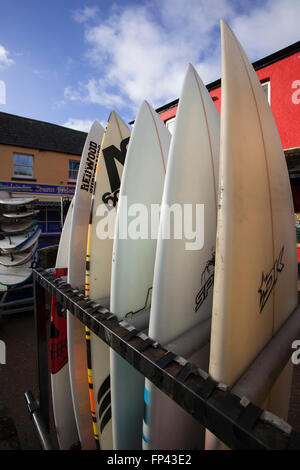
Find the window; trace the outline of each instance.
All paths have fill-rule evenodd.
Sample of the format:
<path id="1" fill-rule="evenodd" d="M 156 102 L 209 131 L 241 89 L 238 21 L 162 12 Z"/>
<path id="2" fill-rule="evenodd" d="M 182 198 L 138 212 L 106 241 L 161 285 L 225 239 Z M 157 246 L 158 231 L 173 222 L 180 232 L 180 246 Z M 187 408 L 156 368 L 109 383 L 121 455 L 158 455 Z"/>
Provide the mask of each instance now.
<path id="1" fill-rule="evenodd" d="M 61 231 L 61 217 L 59 208 L 51 207 L 43 207 L 37 216 L 38 223 L 43 235 L 48 234 L 59 234 Z"/>
<path id="2" fill-rule="evenodd" d="M 270 81 L 265 81 L 267 82 L 263 82 L 262 85 L 263 89 L 266 94 L 269 104 L 270 104 Z"/>
<path id="3" fill-rule="evenodd" d="M 170 133 L 173 134 L 175 126 L 175 117 L 172 118 L 166 121 L 166 125 Z"/>
<path id="4" fill-rule="evenodd" d="M 32 179 L 33 177 L 33 156 L 14 153 L 14 177 L 17 177 L 23 179 Z"/>
<path id="5" fill-rule="evenodd" d="M 68 179 L 69 182 L 76 182 L 79 169 L 79 166 L 80 162 L 78 161 L 69 160 L 69 164 Z"/>

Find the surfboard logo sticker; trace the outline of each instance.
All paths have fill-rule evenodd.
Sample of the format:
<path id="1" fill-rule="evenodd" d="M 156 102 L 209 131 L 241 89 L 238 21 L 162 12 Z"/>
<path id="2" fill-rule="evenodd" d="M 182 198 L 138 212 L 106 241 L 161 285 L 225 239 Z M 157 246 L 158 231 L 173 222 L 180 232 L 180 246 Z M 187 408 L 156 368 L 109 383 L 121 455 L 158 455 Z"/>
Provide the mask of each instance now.
<path id="1" fill-rule="evenodd" d="M 56 302 L 55 298 L 52 299 L 51 314 L 50 345 L 50 365 L 51 373 L 54 374 L 61 370 L 68 361 L 67 334 L 66 309 L 62 308 L 60 304 Z"/>
<path id="2" fill-rule="evenodd" d="M 280 251 L 279 255 L 269 273 L 265 275 L 262 271 L 262 278 L 260 286 L 258 292 L 260 295 L 260 313 L 261 313 L 278 279 L 278 273 L 282 272 L 285 265 L 282 263 L 282 259 L 284 250 L 284 245 Z"/>
<path id="3" fill-rule="evenodd" d="M 50 370 L 52 374 L 54 374 L 61 370 L 68 361 L 67 334 L 67 329 L 66 310 L 58 303 L 54 297 L 52 297 L 51 312 L 50 335 Z M 55 268 L 55 277 L 61 277 L 67 275 L 67 268 Z"/>
<path id="4" fill-rule="evenodd" d="M 94 182 L 97 165 L 98 158 L 100 150 L 100 145 L 90 140 L 88 154 L 85 165 L 82 178 L 81 183 L 80 189 L 84 190 L 92 194 L 94 190 Z"/>
<path id="5" fill-rule="evenodd" d="M 117 204 L 120 185 L 120 178 L 116 163 L 116 159 L 120 164 L 124 165 L 127 151 L 127 146 L 129 142 L 129 136 L 121 141 L 119 150 L 114 144 L 102 149 L 103 157 L 105 162 L 106 168 L 111 190 L 111 192 L 107 192 L 103 194 L 102 199 L 103 203 L 110 207 L 115 207 Z"/>
<path id="6" fill-rule="evenodd" d="M 202 286 L 200 290 L 197 294 L 195 298 L 195 312 L 197 312 L 207 297 L 210 289 L 213 285 L 214 281 L 215 256 L 215 250 L 216 249 L 212 248 L 211 253 L 211 257 L 207 262 L 203 271 L 201 275 L 201 280 Z"/>
<path id="7" fill-rule="evenodd" d="M 118 189 L 114 192 L 109 192 L 105 193 L 102 197 L 102 201 L 108 206 L 111 206 L 112 208 L 116 206 L 118 202 L 119 189 Z"/>
<path id="8" fill-rule="evenodd" d="M 138 310 L 133 312 L 129 312 L 125 315 L 125 319 L 126 318 L 137 315 L 138 314 L 150 308 L 151 307 L 152 293 L 152 288 L 151 286 L 148 290 L 144 306 Z"/>

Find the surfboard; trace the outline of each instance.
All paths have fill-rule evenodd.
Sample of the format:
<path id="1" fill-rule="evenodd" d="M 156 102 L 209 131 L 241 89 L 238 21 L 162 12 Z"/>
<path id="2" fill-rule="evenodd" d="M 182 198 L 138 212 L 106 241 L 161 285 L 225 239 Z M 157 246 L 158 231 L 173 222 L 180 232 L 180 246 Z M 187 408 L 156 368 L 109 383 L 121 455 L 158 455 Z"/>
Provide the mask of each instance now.
<path id="1" fill-rule="evenodd" d="M 31 258 L 33 254 L 36 250 L 38 246 L 38 242 L 36 241 L 34 245 L 26 251 L 5 253 L 5 252 L 0 253 L 0 264 L 7 267 L 16 266 L 18 266 L 24 264 L 31 259 Z"/>
<path id="2" fill-rule="evenodd" d="M 121 320 L 125 317 L 127 322 L 141 330 L 148 328 L 154 267 L 158 228 L 158 218 L 151 224 L 151 209 L 160 207 L 161 202 L 171 136 L 164 123 L 148 102 L 144 101 L 141 105 L 136 118 L 129 146 L 121 185 L 113 252 L 111 291 L 111 311 Z M 143 400 L 144 376 L 130 365 L 112 349 L 110 353 L 111 367 L 111 390 L 114 450 L 121 450 L 141 449 L 141 439 L 144 405 Z M 138 224 L 146 221 L 146 231 Z M 136 213 L 134 208 L 138 204 L 142 206 Z"/>
<path id="3" fill-rule="evenodd" d="M 3 233 L 12 234 L 18 233 L 21 232 L 25 232 L 27 231 L 35 225 L 37 224 L 37 221 L 33 220 L 35 221 L 24 219 L 26 220 L 20 220 L 16 222 L 12 221 L 5 222 L 1 224 L 0 229 Z"/>
<path id="4" fill-rule="evenodd" d="M 35 197 L 26 197 L 22 198 L 4 198 L 0 199 L 0 205 L 3 205 L 8 207 L 15 206 L 21 206 L 31 204 L 37 200 L 37 198 Z"/>
<path id="5" fill-rule="evenodd" d="M 130 136 L 130 131 L 126 124 L 116 112 L 112 111 L 109 117 L 102 143 L 96 177 L 95 191 L 92 198 L 86 262 L 86 294 L 92 300 L 97 300 L 109 308 L 109 303 L 114 229 L 120 184 L 128 144 Z M 93 426 L 96 447 L 105 450 L 113 449 L 110 397 L 110 358 L 109 347 L 86 327 L 88 375 Z M 111 221 L 110 237 L 101 236 L 106 233 L 106 221 L 109 217 Z"/>
<path id="6" fill-rule="evenodd" d="M 21 219 L 29 217 L 32 217 L 38 214 L 39 212 L 39 210 L 27 210 L 29 211 L 17 212 L 9 212 L 1 214 L 6 218 L 11 219 Z"/>
<path id="7" fill-rule="evenodd" d="M 27 237 L 23 243 L 19 246 L 13 249 L 2 249 L 0 250 L 4 253 L 10 253 L 11 251 L 15 254 L 20 254 L 31 249 L 33 245 L 37 242 L 41 233 L 41 228 L 40 230 L 37 226 L 37 229 L 33 231 L 33 235 L 29 237 Z"/>
<path id="8" fill-rule="evenodd" d="M 234 384 L 290 314 L 297 305 L 297 259 L 293 204 L 285 158 L 272 112 L 257 76 L 242 47 L 227 24 L 221 21 L 222 47 L 222 101 L 219 200 L 215 276 L 210 358 L 209 371 L 213 378 L 230 386 Z M 287 415 L 291 383 L 291 364 L 288 364 L 274 386 L 266 402 L 256 401 L 257 406 L 263 406 L 286 420 Z M 209 449 L 216 447 L 217 440 L 209 432 L 205 445 Z"/>
<path id="9" fill-rule="evenodd" d="M 34 226 L 30 231 L 16 235 L 0 235 L 0 250 L 9 252 L 11 251 L 15 251 L 16 249 L 20 249 L 26 245 L 29 246 L 32 241 L 39 231 L 40 234 L 40 231 L 38 227 L 38 226 Z"/>
<path id="10" fill-rule="evenodd" d="M 38 260 L 38 255 L 36 251 L 31 259 L 26 263 L 22 265 L 18 266 L 14 266 L 8 267 L 0 265 L 0 283 L 6 286 L 10 286 L 10 287 L 19 285 L 24 283 L 29 280 L 32 274 L 32 268 L 37 264 Z"/>
<path id="11" fill-rule="evenodd" d="M 85 264 L 91 198 L 94 186 L 94 178 L 104 129 L 98 121 L 94 121 L 86 140 L 81 159 L 73 201 L 74 205 L 71 226 L 68 267 L 68 282 L 73 288 L 84 289 L 85 279 Z M 67 325 L 69 368 L 72 397 L 77 428 L 82 449 L 90 449 L 95 447 L 91 424 L 91 419 L 88 412 L 89 406 L 89 391 L 86 376 L 87 372 L 85 329 L 84 325 L 68 311 L 67 316 Z"/>
<path id="12" fill-rule="evenodd" d="M 152 299 L 149 327 L 149 336 L 163 345 L 173 344 L 171 350 L 178 354 L 185 353 L 185 357 L 199 367 L 208 369 L 209 341 L 209 325 L 212 307 L 212 292 L 216 235 L 217 193 L 220 120 L 219 115 L 207 90 L 193 66 L 189 65 L 185 77 L 176 118 L 175 129 L 172 137 L 164 190 L 155 263 Z M 145 380 L 145 413 L 143 427 L 143 449 L 198 449 L 204 446 L 204 431 L 197 421 L 161 392 L 149 380 Z M 168 228 L 170 224 L 170 209 L 176 209 L 174 217 L 174 230 L 168 237 Z M 175 234 L 176 227 L 182 227 L 182 233 Z M 193 330 L 198 332 L 193 336 Z"/>
<path id="13" fill-rule="evenodd" d="M 72 400 L 68 363 L 67 334 L 67 327 L 66 310 L 56 303 L 56 299 L 52 297 L 51 314 L 50 354 L 51 387 L 54 419 L 58 442 L 61 450 L 75 449 L 78 445 L 79 441 Z M 63 227 L 59 244 L 54 273 L 55 277 L 67 277 L 67 272 L 71 224 L 73 209 L 73 203 L 71 201 Z"/>

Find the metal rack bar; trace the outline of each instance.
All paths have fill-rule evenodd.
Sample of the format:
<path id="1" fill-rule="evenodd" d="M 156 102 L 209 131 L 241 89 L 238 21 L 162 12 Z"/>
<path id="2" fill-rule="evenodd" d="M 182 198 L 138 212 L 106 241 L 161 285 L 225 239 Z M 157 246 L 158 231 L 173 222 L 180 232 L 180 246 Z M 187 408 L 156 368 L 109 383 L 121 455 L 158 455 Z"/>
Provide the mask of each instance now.
<path id="1" fill-rule="evenodd" d="M 245 372 L 239 379 L 237 383 L 232 387 L 232 391 L 240 397 L 245 396 L 252 401 L 256 397 L 262 404 L 268 396 L 268 392 L 271 388 L 289 360 L 291 355 L 291 350 L 290 346 L 295 338 L 300 337 L 300 307 L 299 305 L 293 313 L 281 327 Z"/>
<path id="2" fill-rule="evenodd" d="M 39 282 L 36 282 L 36 278 L 34 276 L 34 293 L 35 303 L 34 307 L 35 319 L 35 330 L 37 350 L 37 366 L 38 378 L 39 404 L 40 416 L 44 423 L 45 429 L 49 432 L 49 374 L 48 351 L 48 346 L 46 304 L 46 299 L 45 290 Z"/>
<path id="3" fill-rule="evenodd" d="M 53 449 L 49 434 L 49 431 L 46 426 L 43 418 L 42 418 L 40 409 L 31 392 L 25 392 L 25 398 L 28 408 L 30 414 L 34 422 L 39 438 L 41 446 L 43 450 L 51 450 Z"/>
<path id="4" fill-rule="evenodd" d="M 48 361 L 46 338 L 45 289 L 93 332 L 131 364 L 165 393 L 232 449 L 300 449 L 300 434 L 293 430 L 288 424 L 265 412 L 246 399 L 242 399 L 230 391 L 226 385 L 216 382 L 204 371 L 162 347 L 147 336 L 136 331 L 133 336 L 124 324 L 120 324 L 116 317 L 107 309 L 85 297 L 83 293 L 71 287 L 59 278 L 55 278 L 52 274 L 40 269 L 33 270 L 34 277 L 36 304 L 36 317 L 38 352 L 38 363 L 41 415 L 49 427 Z"/>

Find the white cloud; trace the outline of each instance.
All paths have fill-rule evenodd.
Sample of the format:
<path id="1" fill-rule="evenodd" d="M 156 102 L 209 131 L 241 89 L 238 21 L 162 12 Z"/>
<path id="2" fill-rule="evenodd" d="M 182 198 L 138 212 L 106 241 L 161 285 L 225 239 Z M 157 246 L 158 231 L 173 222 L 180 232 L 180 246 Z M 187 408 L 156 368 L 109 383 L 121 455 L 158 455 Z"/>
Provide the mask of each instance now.
<path id="1" fill-rule="evenodd" d="M 85 132 L 89 132 L 90 129 L 93 122 L 92 120 L 85 120 L 73 118 L 69 118 L 66 122 L 62 124 L 62 126 L 77 130 L 83 131 Z"/>
<path id="2" fill-rule="evenodd" d="M 5 48 L 4 46 L 0 44 L 0 69 L 3 69 L 8 67 L 14 63 L 13 58 L 12 60 L 9 56 L 9 53 Z"/>
<path id="3" fill-rule="evenodd" d="M 297 40 L 300 5 L 299 0 L 258 0 L 254 2 L 247 0 L 172 0 L 154 0 L 125 6 L 120 2 L 118 10 L 114 7 L 107 18 L 85 28 L 86 54 L 91 64 L 95 68 L 94 77 L 75 87 L 65 89 L 65 99 L 99 104 L 108 108 L 116 107 L 131 113 L 137 109 L 142 100 L 146 99 L 155 107 L 177 98 L 180 94 L 184 73 L 189 62 L 195 65 L 205 83 L 218 79 L 221 72 L 219 19 L 223 18 L 230 24 L 239 38 L 247 53 L 253 60 L 261 57 Z"/>
<path id="4" fill-rule="evenodd" d="M 84 23 L 91 19 L 95 18 L 95 17 L 98 12 L 98 8 L 97 6 L 91 7 L 86 6 L 81 9 L 76 10 L 73 14 L 73 18 L 76 22 L 80 23 Z"/>
<path id="5" fill-rule="evenodd" d="M 90 103 L 99 104 L 108 108 L 116 106 L 117 107 L 122 107 L 125 103 L 123 98 L 119 94 L 109 93 L 105 91 L 107 87 L 105 83 L 102 79 L 90 79 L 86 84 L 80 83 L 78 84 L 77 88 L 71 87 L 66 87 L 64 91 L 64 96 L 65 100 L 73 101 L 77 101 L 85 103 Z"/>
<path id="6" fill-rule="evenodd" d="M 231 27 L 245 49 L 247 54 L 252 60 L 259 59 L 299 40 L 300 0 L 265 0 L 263 4 L 248 13 L 238 16 L 232 20 Z"/>

